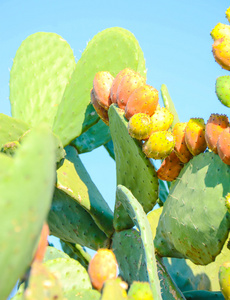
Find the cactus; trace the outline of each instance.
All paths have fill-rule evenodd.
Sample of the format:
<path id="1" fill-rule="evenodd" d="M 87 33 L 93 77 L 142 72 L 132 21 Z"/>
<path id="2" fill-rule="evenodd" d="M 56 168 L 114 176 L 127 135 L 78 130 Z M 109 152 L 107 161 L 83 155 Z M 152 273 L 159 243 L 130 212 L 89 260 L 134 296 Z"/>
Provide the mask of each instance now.
<path id="1" fill-rule="evenodd" d="M 228 107 L 230 107 L 230 93 L 229 89 L 230 85 L 230 76 L 226 75 L 227 76 L 221 76 L 217 78 L 216 83 L 216 93 L 218 98 L 222 104 Z"/>
<path id="2" fill-rule="evenodd" d="M 219 272 L 219 282 L 222 294 L 223 294 L 225 299 L 227 300 L 230 299 L 230 263 L 228 262 L 226 262 L 220 267 Z"/>

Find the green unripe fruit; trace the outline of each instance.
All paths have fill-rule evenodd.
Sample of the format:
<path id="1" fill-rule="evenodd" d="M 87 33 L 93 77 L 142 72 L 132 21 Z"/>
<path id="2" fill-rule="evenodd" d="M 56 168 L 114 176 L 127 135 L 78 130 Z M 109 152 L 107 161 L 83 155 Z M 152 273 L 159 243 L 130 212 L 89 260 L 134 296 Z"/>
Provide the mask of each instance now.
<path id="1" fill-rule="evenodd" d="M 146 156 L 150 158 L 159 159 L 163 159 L 167 157 L 172 151 L 175 145 L 175 138 L 173 134 L 171 132 L 167 131 L 160 131 L 152 133 L 148 140 L 144 144 L 142 149 Z"/>
<path id="2" fill-rule="evenodd" d="M 219 282 L 222 294 L 223 294 L 225 299 L 227 300 L 230 299 L 230 262 L 226 262 L 220 267 L 219 272 Z"/>
<path id="3" fill-rule="evenodd" d="M 218 98 L 222 104 L 228 107 L 230 107 L 230 76 L 226 75 L 227 76 L 221 76 L 217 78 L 216 83 L 216 94 Z"/>
<path id="4" fill-rule="evenodd" d="M 151 119 L 147 114 L 143 113 L 137 113 L 130 118 L 128 125 L 128 131 L 131 137 L 135 138 L 139 140 L 147 139 L 150 135 L 152 130 L 152 123 Z"/>

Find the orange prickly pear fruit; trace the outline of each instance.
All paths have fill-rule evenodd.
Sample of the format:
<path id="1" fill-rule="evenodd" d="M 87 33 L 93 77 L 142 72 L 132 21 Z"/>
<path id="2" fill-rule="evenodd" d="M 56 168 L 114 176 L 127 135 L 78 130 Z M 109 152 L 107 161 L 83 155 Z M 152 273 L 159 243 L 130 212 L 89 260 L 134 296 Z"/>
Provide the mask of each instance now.
<path id="1" fill-rule="evenodd" d="M 175 124 L 173 129 L 173 133 L 175 137 L 175 145 L 174 149 L 175 153 L 178 157 L 182 163 L 187 163 L 193 156 L 189 150 L 186 144 L 185 139 L 185 129 L 187 125 L 187 122 L 183 122 L 185 123 L 177 123 Z"/>
<path id="2" fill-rule="evenodd" d="M 174 117 L 172 113 L 166 108 L 165 107 L 161 107 L 157 109 L 151 117 L 151 118 L 153 125 L 153 132 L 160 131 L 168 130 L 172 124 Z"/>
<path id="3" fill-rule="evenodd" d="M 95 97 L 93 89 L 91 89 L 91 93 L 90 94 L 91 98 L 91 102 L 94 108 L 98 115 L 106 125 L 109 125 L 109 122 L 108 111 L 100 105 Z"/>
<path id="4" fill-rule="evenodd" d="M 230 70 L 230 38 L 224 37 L 221 38 L 216 40 L 215 40 L 212 46 L 212 50 L 214 57 L 216 61 L 223 69 Z"/>
<path id="5" fill-rule="evenodd" d="M 142 85 L 144 85 L 146 81 L 146 79 L 140 75 L 141 74 L 135 72 L 134 74 L 132 73 L 125 75 L 121 80 L 117 90 L 117 102 L 118 106 L 122 109 L 125 109 L 129 97 L 134 90 Z"/>
<path id="6" fill-rule="evenodd" d="M 219 23 L 213 28 L 213 29 L 210 34 L 214 41 L 223 37 L 229 37 L 230 39 L 230 26 L 225 24 Z"/>
<path id="7" fill-rule="evenodd" d="M 219 269 L 219 281 L 220 289 L 226 300 L 229 299 L 230 299 L 230 262 L 226 262 L 222 264 Z"/>
<path id="8" fill-rule="evenodd" d="M 205 137 L 208 148 L 217 154 L 217 142 L 220 134 L 223 130 L 229 126 L 229 121 L 227 116 L 225 115 L 215 114 L 211 114 L 208 121 L 207 122 L 205 130 Z"/>
<path id="9" fill-rule="evenodd" d="M 110 91 L 110 99 L 112 103 L 117 103 L 117 90 L 120 83 L 123 77 L 128 74 L 133 74 L 137 73 L 133 70 L 128 68 L 124 68 L 126 69 L 121 70 L 116 76 L 113 81 Z"/>
<path id="10" fill-rule="evenodd" d="M 108 249 L 99 249 L 90 262 L 88 268 L 89 277 L 90 277 L 93 287 L 98 290 L 101 290 L 106 280 L 111 279 L 117 278 L 118 268 L 118 266 L 116 258 L 112 250 Z"/>
<path id="11" fill-rule="evenodd" d="M 226 127 L 220 134 L 217 143 L 217 150 L 218 154 L 223 162 L 228 165 L 230 165 L 230 127 Z"/>
<path id="12" fill-rule="evenodd" d="M 205 138 L 205 124 L 203 119 L 201 118 L 191 118 L 187 124 L 186 128 L 185 129 L 185 141 L 187 146 L 189 150 L 194 156 L 199 154 L 203 152 L 207 147 L 206 141 Z"/>
<path id="13" fill-rule="evenodd" d="M 42 262 L 43 259 L 45 255 L 46 249 L 48 245 L 49 227 L 47 223 L 44 223 L 41 233 L 39 243 L 34 257 L 34 261 L 37 261 Z"/>
<path id="14" fill-rule="evenodd" d="M 175 138 L 173 134 L 168 131 L 159 131 L 151 134 L 149 138 L 143 145 L 142 149 L 145 154 L 148 158 L 159 159 L 163 159 L 167 157 L 172 151 L 175 145 Z"/>
<path id="15" fill-rule="evenodd" d="M 110 95 L 110 91 L 114 78 L 110 73 L 105 71 L 103 71 L 96 73 L 96 74 L 93 81 L 93 91 L 94 95 L 97 100 L 97 101 L 104 109 L 108 110 L 110 105 L 111 105 Z"/>
<path id="16" fill-rule="evenodd" d="M 139 140 L 147 139 L 150 135 L 152 130 L 152 124 L 151 119 L 147 114 L 141 113 L 137 113 L 130 118 L 128 125 L 128 131 L 131 137 L 132 137 Z"/>
<path id="17" fill-rule="evenodd" d="M 171 181 L 175 180 L 178 176 L 180 172 L 184 165 L 177 156 L 174 150 L 170 153 L 170 155 L 165 158 L 157 172 L 157 175 L 159 179 L 167 181 Z"/>
<path id="18" fill-rule="evenodd" d="M 139 113 L 144 113 L 150 116 L 154 113 L 157 107 L 159 99 L 158 91 L 153 87 L 149 85 L 145 84 L 142 84 L 142 85 L 136 88 L 131 94 L 128 99 L 128 101 L 125 108 L 125 118 L 130 119 L 134 114 Z"/>

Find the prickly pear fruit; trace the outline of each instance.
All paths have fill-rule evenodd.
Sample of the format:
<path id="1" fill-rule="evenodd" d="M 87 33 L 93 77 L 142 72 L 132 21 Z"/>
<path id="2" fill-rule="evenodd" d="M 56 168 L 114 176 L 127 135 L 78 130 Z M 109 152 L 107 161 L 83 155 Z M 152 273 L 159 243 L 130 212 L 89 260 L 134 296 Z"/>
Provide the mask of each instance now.
<path id="1" fill-rule="evenodd" d="M 175 145 L 174 150 L 176 154 L 182 163 L 187 163 L 193 156 L 189 150 L 186 144 L 185 139 L 185 129 L 187 125 L 187 122 L 183 122 L 183 123 L 180 122 L 175 124 L 173 129 L 173 133 L 175 137 Z"/>
<path id="2" fill-rule="evenodd" d="M 101 72 L 97 72 L 94 78 L 93 83 L 93 90 L 94 96 L 99 104 L 101 106 L 105 109 L 108 110 L 111 103 L 110 96 L 110 91 L 114 78 L 109 72 L 105 71 L 99 71 Z"/>
<path id="3" fill-rule="evenodd" d="M 171 181 L 175 180 L 178 176 L 180 172 L 184 165 L 177 156 L 175 152 L 176 151 L 172 151 L 169 156 L 168 156 L 165 158 L 157 172 L 157 175 L 159 179 L 167 181 Z"/>
<path id="4" fill-rule="evenodd" d="M 117 102 L 118 106 L 122 109 L 125 109 L 129 97 L 134 90 L 142 85 L 144 85 L 146 81 L 147 80 L 138 73 L 136 71 L 133 75 L 132 73 L 126 75 L 122 78 L 117 90 Z"/>
<path id="5" fill-rule="evenodd" d="M 205 137 L 208 148 L 217 154 L 217 142 L 220 134 L 223 130 L 229 126 L 229 121 L 227 116 L 225 115 L 215 114 L 211 114 L 207 122 L 205 130 Z"/>
<path id="6" fill-rule="evenodd" d="M 227 18 L 230 24 L 230 7 L 226 10 L 225 15 L 226 13 L 226 18 Z"/>
<path id="7" fill-rule="evenodd" d="M 127 68 L 126 68 L 122 70 L 116 75 L 116 76 L 113 81 L 110 91 L 110 99 L 112 103 L 117 103 L 117 90 L 120 83 L 123 77 L 128 74 L 135 74 L 135 71 L 131 69 Z"/>
<path id="8" fill-rule="evenodd" d="M 131 137 L 132 137 L 139 140 L 147 139 L 150 135 L 152 131 L 152 124 L 151 119 L 147 114 L 143 113 L 137 113 L 131 117 L 128 123 L 128 131 Z"/>
<path id="9" fill-rule="evenodd" d="M 129 97 L 125 109 L 125 118 L 130 119 L 134 114 L 139 113 L 144 113 L 150 116 L 154 113 L 157 107 L 159 99 L 158 91 L 153 87 L 149 85 L 145 84 L 143 84 L 134 90 Z"/>
<path id="10" fill-rule="evenodd" d="M 128 296 L 135 300 L 154 300 L 151 288 L 149 283 L 148 282 L 144 282 L 134 281 L 130 287 L 130 288 L 128 292 Z"/>
<path id="11" fill-rule="evenodd" d="M 226 75 L 228 76 L 221 76 L 217 78 L 216 83 L 215 90 L 216 88 L 216 94 L 218 98 L 222 104 L 228 107 L 230 107 L 230 76 Z"/>
<path id="12" fill-rule="evenodd" d="M 205 138 L 205 124 L 203 119 L 201 118 L 191 118 L 187 124 L 187 125 L 185 129 L 185 141 L 187 146 L 189 150 L 194 156 L 204 152 L 207 146 Z"/>
<path id="13" fill-rule="evenodd" d="M 20 145 L 21 144 L 17 141 L 12 141 L 14 142 L 10 142 L 6 144 L 1 148 L 0 152 L 2 152 L 9 156 L 14 156 L 15 152 Z"/>
<path id="14" fill-rule="evenodd" d="M 151 134 L 149 138 L 143 145 L 142 149 L 146 156 L 149 158 L 159 159 L 163 159 L 167 157 L 172 151 L 175 145 L 175 138 L 173 134 L 168 131 L 159 131 Z"/>
<path id="15" fill-rule="evenodd" d="M 225 198 L 225 204 L 227 208 L 229 213 L 230 213 L 230 193 L 228 193 Z"/>
<path id="16" fill-rule="evenodd" d="M 158 108 L 151 117 L 151 118 L 153 125 L 153 130 L 152 132 L 168 130 L 172 124 L 174 117 L 172 113 L 166 108 L 164 107 L 160 107 L 162 108 Z"/>
<path id="17" fill-rule="evenodd" d="M 230 262 L 226 262 L 220 267 L 219 272 L 219 282 L 221 291 L 224 296 L 225 300 L 230 299 Z"/>
<path id="18" fill-rule="evenodd" d="M 217 143 L 217 150 L 218 154 L 223 162 L 228 165 L 230 165 L 230 127 L 226 127 L 220 134 Z"/>
<path id="19" fill-rule="evenodd" d="M 224 37 L 221 38 L 216 40 L 215 40 L 212 46 L 212 49 L 213 55 L 216 61 L 223 69 L 230 70 L 230 38 Z"/>
<path id="20" fill-rule="evenodd" d="M 214 41 L 223 37 L 230 37 L 230 26 L 225 24 L 219 23 L 212 29 L 212 30 L 210 34 Z"/>
<path id="21" fill-rule="evenodd" d="M 49 227 L 47 223 L 45 222 L 42 229 L 39 242 L 38 247 L 35 254 L 34 259 L 34 261 L 37 261 L 42 262 L 45 255 L 46 249 L 48 245 Z"/>
<path id="22" fill-rule="evenodd" d="M 91 102 L 98 115 L 106 125 L 109 125 L 109 122 L 108 111 L 99 104 L 94 94 L 93 89 L 91 89 L 91 93 L 90 94 L 91 98 Z"/>
<path id="23" fill-rule="evenodd" d="M 92 259 L 91 260 L 88 267 L 88 271 L 92 284 L 96 290 L 101 290 L 106 280 L 116 278 L 117 276 L 118 270 L 118 266 L 116 258 L 112 250 L 108 249 L 99 249 Z"/>

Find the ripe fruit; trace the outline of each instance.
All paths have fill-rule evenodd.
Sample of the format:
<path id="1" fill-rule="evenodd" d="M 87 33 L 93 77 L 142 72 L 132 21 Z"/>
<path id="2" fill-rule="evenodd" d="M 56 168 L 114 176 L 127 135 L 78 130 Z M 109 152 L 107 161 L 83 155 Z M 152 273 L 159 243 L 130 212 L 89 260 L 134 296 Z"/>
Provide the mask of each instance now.
<path id="1" fill-rule="evenodd" d="M 121 70 L 114 79 L 110 90 L 110 99 L 112 103 L 117 103 L 117 90 L 120 83 L 123 77 L 128 74 L 135 74 L 135 71 L 131 69 L 127 68 L 126 68 L 122 70 Z"/>
<path id="2" fill-rule="evenodd" d="M 230 38 L 224 37 L 221 38 L 216 40 L 215 40 L 212 46 L 212 50 L 214 57 L 216 61 L 223 69 L 230 70 Z"/>
<path id="3" fill-rule="evenodd" d="M 165 158 L 160 167 L 157 171 L 157 175 L 159 179 L 167 181 L 171 181 L 175 180 L 178 176 L 184 164 L 179 159 L 174 151 L 172 151 L 169 156 Z"/>
<path id="4" fill-rule="evenodd" d="M 93 89 L 91 89 L 91 93 L 90 94 L 91 98 L 91 102 L 98 115 L 106 125 L 109 125 L 109 122 L 108 111 L 100 105 L 95 97 Z"/>
<path id="5" fill-rule="evenodd" d="M 39 243 L 34 257 L 34 261 L 37 261 L 42 262 L 43 259 L 45 255 L 46 249 L 48 245 L 48 239 L 47 241 L 49 234 L 49 227 L 47 223 L 44 223 L 41 233 Z"/>
<path id="6" fill-rule="evenodd" d="M 92 259 L 91 260 L 88 267 L 88 271 L 93 287 L 98 290 L 101 290 L 105 281 L 109 279 L 112 279 L 117 277 L 118 267 L 117 261 L 115 256 L 111 249 L 99 249 Z"/>
<path id="7" fill-rule="evenodd" d="M 152 130 L 152 124 L 151 120 L 149 116 L 143 113 L 137 113 L 130 118 L 128 125 L 128 131 L 131 137 L 132 137 L 139 140 L 147 139 L 150 135 Z"/>
<path id="8" fill-rule="evenodd" d="M 226 13 L 226 17 L 230 23 L 230 7 L 226 10 L 225 15 Z"/>
<path id="9" fill-rule="evenodd" d="M 157 107 L 159 99 L 158 91 L 153 87 L 149 85 L 145 84 L 142 84 L 142 85 L 136 88 L 131 94 L 128 99 L 128 101 L 125 108 L 125 118 L 130 119 L 134 114 L 139 113 L 144 113 L 150 116 L 154 113 Z"/>
<path id="10" fill-rule="evenodd" d="M 214 41 L 223 37 L 230 37 L 230 26 L 225 24 L 219 23 L 213 28 L 213 29 L 210 34 Z"/>
<path id="11" fill-rule="evenodd" d="M 172 124 L 174 117 L 172 113 L 166 108 L 164 107 L 160 107 L 162 108 L 158 108 L 151 117 L 151 118 L 153 125 L 153 130 L 152 132 L 168 130 Z"/>
<path id="12" fill-rule="evenodd" d="M 167 157 L 172 151 L 175 145 L 175 138 L 171 132 L 167 131 L 159 131 L 151 134 L 149 138 L 143 145 L 142 149 L 146 156 L 150 158 L 159 159 L 163 159 Z"/>
<path id="13" fill-rule="evenodd" d="M 96 74 L 93 81 L 93 90 L 94 96 L 99 104 L 101 106 L 105 109 L 108 110 L 110 105 L 111 105 L 110 96 L 110 91 L 114 78 L 110 73 L 105 71 L 103 71 L 96 73 Z"/>
<path id="14" fill-rule="evenodd" d="M 218 154 L 223 162 L 228 165 L 230 165 L 230 127 L 227 127 L 227 128 L 223 130 L 219 136 L 217 143 L 217 150 Z"/>
<path id="15" fill-rule="evenodd" d="M 185 141 L 187 146 L 189 150 L 194 156 L 204 152 L 207 146 L 205 138 L 205 124 L 203 119 L 201 118 L 191 118 L 187 124 L 187 125 L 185 129 Z"/>
<path id="16" fill-rule="evenodd" d="M 185 139 L 185 129 L 187 125 L 187 122 L 183 122 L 185 123 L 176 123 L 173 129 L 173 133 L 175 137 L 175 145 L 174 149 L 175 153 L 178 157 L 182 163 L 187 163 L 193 156 L 189 150 L 186 144 Z"/>
<path id="17" fill-rule="evenodd" d="M 225 115 L 215 114 L 211 114 L 208 121 L 207 122 L 205 132 L 205 137 L 207 144 L 208 148 L 217 154 L 217 142 L 220 134 L 223 130 L 229 126 L 229 121 L 227 116 Z"/>
<path id="18" fill-rule="evenodd" d="M 128 99 L 132 92 L 137 88 L 146 83 L 146 79 L 139 74 L 135 72 L 134 74 L 131 73 L 124 76 L 118 86 L 117 92 L 116 97 L 117 95 L 117 102 L 118 106 L 122 109 L 125 109 L 125 107 L 128 101 Z"/>

